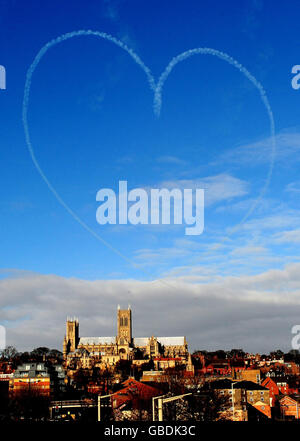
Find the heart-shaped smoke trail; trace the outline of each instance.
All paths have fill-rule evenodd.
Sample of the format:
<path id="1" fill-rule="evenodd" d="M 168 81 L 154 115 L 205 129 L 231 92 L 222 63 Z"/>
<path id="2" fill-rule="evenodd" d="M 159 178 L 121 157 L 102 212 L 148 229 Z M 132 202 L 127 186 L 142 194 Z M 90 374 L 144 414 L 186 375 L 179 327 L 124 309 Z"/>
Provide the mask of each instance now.
<path id="1" fill-rule="evenodd" d="M 258 90 L 269 117 L 272 147 L 269 170 L 265 184 L 259 195 L 239 224 L 232 229 L 229 234 L 239 228 L 244 221 L 248 218 L 264 195 L 270 182 L 273 169 L 276 148 L 275 135 L 275 125 L 272 111 L 264 89 L 251 73 L 238 62 L 227 54 L 211 48 L 198 48 L 189 50 L 173 58 L 159 78 L 157 85 L 150 70 L 136 53 L 121 41 L 110 35 L 102 32 L 89 30 L 79 30 L 62 35 L 45 44 L 37 54 L 27 72 L 24 92 L 22 117 L 26 142 L 33 162 L 37 170 L 48 187 L 58 201 L 67 211 L 80 225 L 97 239 L 128 263 L 141 271 L 148 276 L 155 277 L 119 251 L 104 239 L 85 223 L 67 204 L 64 200 L 57 192 L 45 174 L 36 158 L 29 134 L 28 115 L 29 98 L 33 73 L 43 57 L 50 48 L 71 38 L 83 36 L 94 36 L 113 43 L 128 53 L 136 63 L 145 73 L 150 87 L 154 93 L 154 113 L 159 116 L 162 104 L 162 92 L 164 84 L 174 67 L 180 62 L 194 55 L 213 55 L 227 62 L 232 65 L 245 75 L 247 79 L 251 81 Z M 164 280 L 157 279 L 156 281 L 173 288 L 177 289 Z"/>
<path id="2" fill-rule="evenodd" d="M 155 82 L 150 70 L 142 61 L 137 54 L 125 44 L 111 35 L 101 32 L 89 30 L 79 30 L 62 35 L 52 40 L 43 46 L 36 56 L 33 62 L 27 72 L 24 92 L 22 117 L 26 142 L 33 162 L 37 170 L 48 187 L 58 201 L 67 211 L 80 225 L 97 239 L 128 263 L 141 270 L 148 276 L 155 277 L 145 269 L 141 269 L 140 266 L 123 254 L 104 239 L 91 228 L 73 211 L 59 194 L 51 183 L 42 169 L 35 155 L 29 132 L 28 119 L 28 114 L 29 98 L 33 74 L 41 60 L 50 48 L 62 42 L 75 37 L 84 36 L 94 36 L 112 42 L 127 52 L 146 74 L 150 87 L 154 92 L 155 88 Z"/>
<path id="3" fill-rule="evenodd" d="M 239 223 L 230 230 L 229 235 L 230 235 L 240 227 L 251 214 L 265 194 L 271 179 L 274 165 L 276 149 L 275 126 L 273 113 L 265 91 L 262 85 L 246 68 L 233 58 L 226 53 L 210 48 L 194 48 L 186 51 L 173 58 L 159 78 L 154 94 L 154 112 L 158 117 L 160 114 L 162 103 L 162 91 L 165 82 L 172 71 L 177 64 L 195 55 L 211 55 L 221 59 L 232 65 L 242 73 L 255 87 L 259 92 L 262 101 L 266 109 L 269 118 L 270 128 L 271 148 L 270 163 L 265 183 L 258 196 L 254 201 L 247 212 Z M 220 244 L 215 245 L 219 246 Z"/>

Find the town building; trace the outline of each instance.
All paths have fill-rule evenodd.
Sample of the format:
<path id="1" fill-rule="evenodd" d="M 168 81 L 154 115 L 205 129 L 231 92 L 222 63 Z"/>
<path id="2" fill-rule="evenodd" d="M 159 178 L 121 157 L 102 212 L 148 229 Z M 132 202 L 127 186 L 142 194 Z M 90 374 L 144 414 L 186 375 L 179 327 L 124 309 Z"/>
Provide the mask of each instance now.
<path id="1" fill-rule="evenodd" d="M 45 396 L 49 396 L 54 393 L 54 392 L 64 388 L 65 376 L 65 371 L 61 365 L 48 366 L 44 363 L 32 363 L 25 363 L 17 367 L 9 381 L 9 389 L 10 395 L 16 395 L 23 392 L 30 392 Z"/>
<path id="2" fill-rule="evenodd" d="M 270 393 L 271 406 L 274 407 L 277 401 L 280 396 L 285 395 L 297 396 L 299 392 L 299 386 L 298 379 L 293 377 L 289 378 L 290 377 L 285 377 L 267 377 L 263 380 L 261 384 L 269 389 Z"/>
<path id="3" fill-rule="evenodd" d="M 218 392 L 220 395 L 224 395 L 228 400 L 228 404 L 224 406 L 223 412 L 221 413 L 221 417 L 235 421 L 247 421 L 247 391 L 242 388 L 236 388 L 236 384 L 232 380 L 228 379 L 224 379 L 220 380 L 217 380 L 210 383 L 209 387 L 214 390 Z"/>
<path id="4" fill-rule="evenodd" d="M 134 408 L 139 409 L 143 407 L 147 406 L 150 411 L 151 407 L 151 399 L 154 397 L 162 394 L 162 391 L 158 389 L 135 380 L 135 379 L 130 378 L 122 383 L 122 388 L 113 394 L 112 398 L 112 402 L 113 408 L 118 408 L 125 409 L 129 407 L 130 409 Z"/>
<path id="5" fill-rule="evenodd" d="M 251 381 L 255 383 L 260 384 L 261 378 L 260 373 L 260 369 L 259 369 L 248 368 L 236 373 L 235 374 L 235 378 L 239 380 Z"/>
<path id="6" fill-rule="evenodd" d="M 210 387 L 229 398 L 229 404 L 228 408 L 224 409 L 224 414 L 226 414 L 227 419 L 231 419 L 235 421 L 247 421 L 248 419 L 249 409 L 253 408 L 253 409 L 267 418 L 271 418 L 270 394 L 268 389 L 252 381 L 233 381 L 229 379 L 224 379 L 222 380 L 218 380 L 210 383 Z"/>
<path id="7" fill-rule="evenodd" d="M 279 400 L 281 416 L 283 420 L 293 420 L 297 419 L 298 420 L 300 416 L 300 395 L 296 394 L 291 396 L 286 396 Z"/>

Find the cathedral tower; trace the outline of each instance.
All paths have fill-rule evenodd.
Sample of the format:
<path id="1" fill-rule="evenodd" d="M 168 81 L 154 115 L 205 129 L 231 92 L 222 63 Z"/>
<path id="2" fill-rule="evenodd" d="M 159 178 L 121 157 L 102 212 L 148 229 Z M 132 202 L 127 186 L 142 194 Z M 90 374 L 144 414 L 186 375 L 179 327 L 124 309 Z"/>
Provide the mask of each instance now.
<path id="1" fill-rule="evenodd" d="M 129 305 L 127 310 L 121 310 L 119 305 L 118 307 L 117 321 L 118 323 L 118 338 L 119 344 L 131 344 L 132 342 L 132 320 L 131 309 Z"/>
<path id="2" fill-rule="evenodd" d="M 68 318 L 66 324 L 66 335 L 64 341 L 63 348 L 63 352 L 67 354 L 67 353 L 75 351 L 78 345 L 79 339 L 79 323 L 78 319 L 72 319 Z"/>

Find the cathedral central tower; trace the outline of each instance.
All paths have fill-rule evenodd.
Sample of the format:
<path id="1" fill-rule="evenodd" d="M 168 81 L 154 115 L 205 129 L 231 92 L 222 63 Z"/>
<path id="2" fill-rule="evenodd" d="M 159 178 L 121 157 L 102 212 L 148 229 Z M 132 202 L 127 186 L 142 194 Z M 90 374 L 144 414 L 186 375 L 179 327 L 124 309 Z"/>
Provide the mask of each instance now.
<path id="1" fill-rule="evenodd" d="M 125 343 L 131 344 L 132 342 L 132 320 L 131 309 L 129 305 L 127 310 L 121 310 L 119 305 L 118 307 L 117 321 L 118 325 L 118 335 L 117 333 L 118 341 L 122 344 L 127 344 Z"/>

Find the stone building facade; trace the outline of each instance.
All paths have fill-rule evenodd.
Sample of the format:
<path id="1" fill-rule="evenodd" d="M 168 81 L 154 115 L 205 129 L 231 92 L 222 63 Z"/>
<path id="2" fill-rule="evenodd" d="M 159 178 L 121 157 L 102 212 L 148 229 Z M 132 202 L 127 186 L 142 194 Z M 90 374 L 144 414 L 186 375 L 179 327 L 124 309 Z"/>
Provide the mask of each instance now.
<path id="1" fill-rule="evenodd" d="M 63 343 L 63 355 L 68 364 L 73 360 L 80 359 L 88 368 L 88 359 L 93 357 L 109 365 L 115 365 L 120 359 L 131 360 L 142 357 L 146 359 L 163 356 L 166 357 L 181 357 L 187 360 L 188 354 L 188 346 L 185 336 L 175 337 L 157 337 L 153 335 L 150 337 L 134 338 L 132 334 L 132 312 L 130 307 L 127 309 L 121 309 L 118 305 L 117 316 L 117 336 L 111 337 L 80 337 L 79 332 L 79 323 L 78 319 L 67 319 L 66 326 L 66 333 Z"/>

